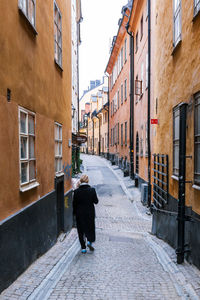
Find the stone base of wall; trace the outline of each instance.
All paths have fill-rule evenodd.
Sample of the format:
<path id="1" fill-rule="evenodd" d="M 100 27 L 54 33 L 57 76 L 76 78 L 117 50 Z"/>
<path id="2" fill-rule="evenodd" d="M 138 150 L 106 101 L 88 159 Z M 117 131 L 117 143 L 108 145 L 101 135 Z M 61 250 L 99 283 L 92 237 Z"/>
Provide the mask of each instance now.
<path id="1" fill-rule="evenodd" d="M 178 226 L 177 215 L 178 201 L 169 195 L 168 203 L 162 211 L 153 206 L 152 210 L 153 214 L 152 231 L 153 234 L 162 239 L 172 246 L 173 248 L 177 249 L 177 244 Z M 185 211 L 187 216 L 191 216 L 192 222 L 188 221 L 185 222 L 185 244 L 189 245 L 187 246 L 186 250 L 191 250 L 185 253 L 185 257 L 189 262 L 195 264 L 200 270 L 200 234 L 199 236 L 200 228 L 200 215 L 196 214 L 190 207 L 186 207 Z"/>
<path id="2" fill-rule="evenodd" d="M 0 224 L 0 258 L 1 256 L 0 271 L 1 276 L 0 285 L 0 293 L 6 288 L 23 272 L 27 269 L 27 267 L 48 250 L 57 242 L 57 213 L 56 192 L 53 191 L 46 195 L 36 202 L 21 210 L 15 214 L 4 220 Z M 72 225 L 72 191 L 70 191 L 65 195 L 64 216 L 64 230 L 67 231 L 71 229 Z"/>

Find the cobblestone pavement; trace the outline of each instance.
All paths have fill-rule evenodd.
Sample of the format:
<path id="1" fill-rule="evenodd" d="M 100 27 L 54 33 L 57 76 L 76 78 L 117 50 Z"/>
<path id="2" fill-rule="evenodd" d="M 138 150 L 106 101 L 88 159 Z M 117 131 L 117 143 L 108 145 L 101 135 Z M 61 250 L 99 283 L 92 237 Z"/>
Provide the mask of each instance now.
<path id="1" fill-rule="evenodd" d="M 96 208 L 96 228 L 97 237 L 94 253 L 81 254 L 76 233 L 74 229 L 66 236 L 62 236 L 55 246 L 39 259 L 6 290 L 0 296 L 0 300 L 13 299 L 38 299 L 42 300 L 49 299 L 67 299 L 94 300 L 118 299 L 122 300 L 135 299 L 200 299 L 200 271 L 186 262 L 180 266 L 176 264 L 175 251 L 168 245 L 150 234 L 151 230 L 151 217 L 146 207 L 141 204 L 139 190 L 134 188 L 133 181 L 128 177 L 124 178 L 120 169 L 115 166 L 111 166 L 109 162 L 102 158 L 83 155 L 84 169 L 89 176 L 91 185 L 95 186 L 100 201 Z"/>

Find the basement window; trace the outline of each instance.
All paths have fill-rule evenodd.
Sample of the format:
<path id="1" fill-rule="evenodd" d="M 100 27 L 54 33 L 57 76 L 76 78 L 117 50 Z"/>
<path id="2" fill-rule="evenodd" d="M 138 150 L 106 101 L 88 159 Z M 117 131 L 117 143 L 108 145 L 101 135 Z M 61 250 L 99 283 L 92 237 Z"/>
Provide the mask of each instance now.
<path id="1" fill-rule="evenodd" d="M 36 168 L 35 147 L 35 114 L 26 110 L 22 108 L 19 108 L 19 135 L 20 157 L 20 186 L 22 186 L 33 183 L 36 179 Z"/>

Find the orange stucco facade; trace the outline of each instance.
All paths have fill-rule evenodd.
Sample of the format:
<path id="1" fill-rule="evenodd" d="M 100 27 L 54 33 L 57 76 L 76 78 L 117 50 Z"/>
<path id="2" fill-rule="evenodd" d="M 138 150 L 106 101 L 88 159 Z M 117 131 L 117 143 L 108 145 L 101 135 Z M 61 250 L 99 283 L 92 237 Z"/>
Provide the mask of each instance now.
<path id="1" fill-rule="evenodd" d="M 109 74 L 109 155 L 110 159 L 121 166 L 124 165 L 126 167 L 129 165 L 130 161 L 130 37 L 127 32 L 125 27 L 128 21 L 128 16 L 130 13 L 130 9 L 126 6 L 124 13 L 120 22 L 117 36 L 113 38 L 113 43 L 109 60 L 105 71 Z"/>
<path id="2" fill-rule="evenodd" d="M 172 1 L 168 1 L 160 6 L 157 2 L 156 11 L 156 37 L 155 60 L 155 84 L 154 89 L 157 100 L 157 115 L 155 109 L 153 114 L 159 119 L 159 124 L 155 132 L 154 143 L 154 153 L 161 153 L 169 155 L 169 193 L 176 199 L 178 199 L 178 178 L 173 173 L 173 111 L 176 106 L 183 102 L 187 103 L 186 134 L 186 155 L 191 158 L 186 158 L 186 180 L 191 182 L 186 184 L 186 191 L 185 198 L 187 207 L 191 207 L 195 213 L 200 214 L 200 186 L 196 184 L 194 179 L 195 153 L 194 147 L 195 143 L 194 135 L 195 127 L 194 121 L 195 117 L 194 113 L 195 109 L 195 96 L 200 90 L 200 56 L 199 52 L 200 38 L 200 19 L 198 14 L 194 19 L 194 11 L 193 2 L 186 1 L 182 1 L 181 6 L 181 40 L 177 46 L 173 48 L 173 24 L 172 20 L 173 12 L 173 5 Z"/>
<path id="3" fill-rule="evenodd" d="M 0 64 L 0 114 L 1 118 L 0 127 L 0 179 L 1 183 L 0 192 L 0 219 L 4 219 L 14 213 L 45 195 L 54 190 L 55 170 L 55 146 L 54 125 L 55 121 L 62 125 L 62 163 L 71 166 L 71 150 L 68 146 L 68 140 L 71 139 L 71 17 L 70 13 L 71 9 L 71 2 L 58 0 L 56 2 L 62 15 L 62 69 L 54 60 L 54 1 L 36 1 L 36 10 L 35 29 L 30 23 L 18 7 L 18 0 L 13 1 L 0 1 L 0 20 L 1 24 L 0 43 L 1 47 Z M 20 192 L 20 182 L 19 159 L 20 155 L 19 146 L 19 106 L 35 114 L 35 147 L 36 169 L 36 181 L 40 184 L 36 187 L 26 192 Z M 65 176 L 64 191 L 70 190 L 71 184 L 70 176 Z M 11 91 L 10 100 L 7 100 L 7 88 Z"/>

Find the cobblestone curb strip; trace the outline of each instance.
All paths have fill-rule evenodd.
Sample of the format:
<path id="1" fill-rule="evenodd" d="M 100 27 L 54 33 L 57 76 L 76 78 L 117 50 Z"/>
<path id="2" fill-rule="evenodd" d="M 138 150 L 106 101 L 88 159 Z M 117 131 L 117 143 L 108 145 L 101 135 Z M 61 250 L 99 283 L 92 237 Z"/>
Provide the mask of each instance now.
<path id="1" fill-rule="evenodd" d="M 55 287 L 62 276 L 66 271 L 72 261 L 77 254 L 80 249 L 80 247 L 78 239 L 74 242 L 70 248 L 60 260 L 54 267 L 51 271 L 42 282 L 34 291 L 28 299 L 29 300 L 44 300 L 48 299 L 53 290 L 54 286 Z"/>
<path id="2" fill-rule="evenodd" d="M 152 240 L 150 236 L 146 235 L 146 241 L 152 249 L 156 255 L 160 263 L 165 271 L 168 272 L 173 282 L 178 294 L 179 294 L 182 299 L 185 299 L 198 300 L 199 298 L 195 291 L 190 283 L 188 283 L 184 276 L 180 271 L 176 265 L 170 258 L 160 245 L 159 245 Z"/>

